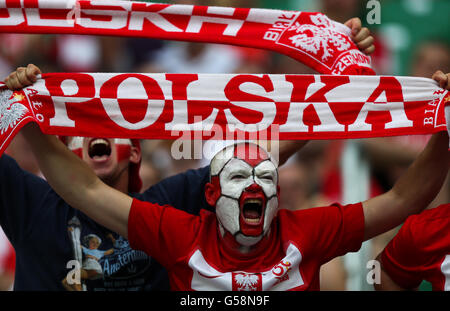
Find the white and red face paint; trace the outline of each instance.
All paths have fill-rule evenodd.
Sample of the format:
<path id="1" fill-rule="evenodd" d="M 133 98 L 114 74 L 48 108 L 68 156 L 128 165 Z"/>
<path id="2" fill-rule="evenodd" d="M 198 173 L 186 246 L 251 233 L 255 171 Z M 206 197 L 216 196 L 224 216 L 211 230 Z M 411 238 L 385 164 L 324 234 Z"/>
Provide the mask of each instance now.
<path id="1" fill-rule="evenodd" d="M 128 192 L 139 192 L 142 186 L 142 182 L 139 175 L 140 161 L 140 144 L 138 140 L 124 139 L 112 138 L 114 139 L 104 138 L 92 138 L 76 136 L 66 140 L 68 148 L 76 154 L 88 164 L 98 177 L 111 186 L 114 186 L 118 178 L 121 178 L 123 170 L 128 167 Z M 134 159 L 139 161 L 131 161 L 132 152 L 132 148 L 136 148 L 137 152 Z"/>
<path id="2" fill-rule="evenodd" d="M 216 214 L 222 229 L 233 235 L 238 243 L 245 246 L 249 246 L 258 242 L 268 231 L 278 208 L 278 176 L 277 167 L 267 152 L 257 145 L 249 143 L 242 143 L 225 148 L 211 160 L 211 183 L 216 187 Z"/>
<path id="3" fill-rule="evenodd" d="M 116 152 L 118 162 L 125 160 L 129 158 L 132 145 L 131 139 L 115 139 L 93 138 L 89 138 L 76 136 L 72 137 L 68 144 L 68 148 L 76 154 L 82 159 L 85 157 L 82 155 L 87 155 L 93 159 L 96 157 L 106 157 L 110 156 L 112 152 L 114 147 Z M 99 150 L 96 153 L 95 149 Z"/>

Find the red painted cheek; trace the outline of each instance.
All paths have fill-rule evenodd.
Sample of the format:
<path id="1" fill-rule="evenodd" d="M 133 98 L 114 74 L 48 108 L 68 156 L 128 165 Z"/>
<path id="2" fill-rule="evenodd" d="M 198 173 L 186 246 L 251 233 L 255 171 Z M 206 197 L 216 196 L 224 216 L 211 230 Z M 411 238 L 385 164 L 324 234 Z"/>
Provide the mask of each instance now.
<path id="1" fill-rule="evenodd" d="M 83 150 L 82 148 L 78 148 L 76 149 L 72 149 L 71 151 L 76 154 L 76 155 L 82 159 L 83 159 Z"/>
<path id="2" fill-rule="evenodd" d="M 131 154 L 131 146 L 129 145 L 121 145 L 117 144 L 116 147 L 117 159 L 119 162 L 124 160 L 128 160 Z"/>
<path id="3" fill-rule="evenodd" d="M 220 181 L 219 176 L 212 176 L 211 179 L 211 184 L 215 185 L 214 186 L 214 191 L 215 189 L 213 196 L 214 201 L 217 203 L 217 201 L 220 197 L 221 196 L 221 192 Z"/>

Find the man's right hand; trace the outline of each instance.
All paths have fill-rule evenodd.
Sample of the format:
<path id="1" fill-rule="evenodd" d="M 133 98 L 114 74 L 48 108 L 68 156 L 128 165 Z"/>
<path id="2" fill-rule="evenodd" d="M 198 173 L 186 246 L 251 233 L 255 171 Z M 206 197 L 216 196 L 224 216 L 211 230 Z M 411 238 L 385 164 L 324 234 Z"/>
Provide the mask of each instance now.
<path id="1" fill-rule="evenodd" d="M 32 84 L 37 81 L 37 75 L 41 74 L 41 70 L 33 64 L 30 64 L 26 67 L 19 67 L 13 72 L 5 79 L 5 83 L 9 89 L 13 90 L 17 90 L 23 88 Z"/>

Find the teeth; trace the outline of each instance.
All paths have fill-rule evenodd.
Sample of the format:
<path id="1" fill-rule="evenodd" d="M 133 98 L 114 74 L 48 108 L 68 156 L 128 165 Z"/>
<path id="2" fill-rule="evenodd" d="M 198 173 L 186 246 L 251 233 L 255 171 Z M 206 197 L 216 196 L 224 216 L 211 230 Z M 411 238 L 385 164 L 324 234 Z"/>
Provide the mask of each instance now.
<path id="1" fill-rule="evenodd" d="M 102 144 L 107 145 L 109 144 L 108 141 L 104 140 L 106 139 L 102 139 L 98 138 L 100 139 L 94 139 L 91 143 L 90 145 L 92 146 L 96 144 Z"/>
<path id="2" fill-rule="evenodd" d="M 245 218 L 245 221 L 248 223 L 255 224 L 259 223 L 260 219 L 258 218 L 255 219 L 251 218 Z"/>
<path id="3" fill-rule="evenodd" d="M 93 159 L 98 159 L 103 157 L 108 156 L 111 154 L 111 148 L 108 140 L 101 138 L 94 138 L 89 144 L 89 148 L 88 152 L 89 156 Z"/>

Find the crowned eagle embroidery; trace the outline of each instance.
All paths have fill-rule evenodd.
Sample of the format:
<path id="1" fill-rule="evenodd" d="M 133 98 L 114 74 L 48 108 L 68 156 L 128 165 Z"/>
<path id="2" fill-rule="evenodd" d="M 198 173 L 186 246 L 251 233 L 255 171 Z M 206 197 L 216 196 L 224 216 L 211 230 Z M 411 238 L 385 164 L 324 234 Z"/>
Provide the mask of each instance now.
<path id="1" fill-rule="evenodd" d="M 11 90 L 6 90 L 1 92 L 0 93 L 0 134 L 2 134 L 8 130 L 9 128 L 13 128 L 22 117 L 29 111 L 26 106 L 17 101 L 15 97 L 11 97 L 13 93 Z"/>
<path id="2" fill-rule="evenodd" d="M 260 279 L 257 274 L 239 273 L 235 275 L 234 276 L 234 280 L 238 286 L 237 290 L 242 291 L 256 291 L 258 286 L 258 283 Z"/>
<path id="3" fill-rule="evenodd" d="M 306 51 L 318 55 L 321 50 L 322 52 L 322 61 L 327 61 L 335 50 L 342 51 L 346 50 L 351 46 L 345 35 L 337 31 L 331 20 L 321 14 L 310 16 L 310 18 L 314 25 L 303 25 L 298 22 L 289 28 L 289 31 L 294 31 L 298 34 L 288 38 L 293 45 Z"/>

